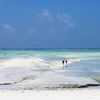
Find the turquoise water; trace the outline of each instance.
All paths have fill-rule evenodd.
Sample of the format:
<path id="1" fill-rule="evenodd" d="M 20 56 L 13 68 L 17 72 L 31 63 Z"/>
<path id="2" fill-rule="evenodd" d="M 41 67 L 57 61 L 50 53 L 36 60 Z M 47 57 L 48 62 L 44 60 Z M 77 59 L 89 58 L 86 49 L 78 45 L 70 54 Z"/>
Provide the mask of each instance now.
<path id="1" fill-rule="evenodd" d="M 43 50 L 37 49 L 39 50 L 0 50 L 0 67 L 5 68 L 3 71 L 5 71 L 0 73 L 10 73 L 5 76 L 10 75 L 10 78 L 8 79 L 11 79 L 11 76 L 15 81 L 15 78 L 20 77 L 16 75 L 16 71 L 19 72 L 19 76 L 21 74 L 21 76 L 23 79 L 23 76 L 28 78 L 31 73 L 31 77 L 34 73 L 40 73 L 41 75 L 39 77 L 41 76 L 41 81 L 45 72 L 45 78 L 48 74 L 52 73 L 51 76 L 55 74 L 55 76 L 58 75 L 57 78 L 60 74 L 63 79 L 62 82 L 64 81 L 65 83 L 65 78 L 67 77 L 74 77 L 76 80 L 76 77 L 85 78 L 89 78 L 94 79 L 94 78 L 100 82 L 100 51 L 99 49 L 87 50 L 89 49 L 72 50 L 50 50 Z M 41 61 L 37 63 L 39 64 L 38 67 L 35 63 L 34 65 L 31 64 L 32 62 L 28 65 L 27 66 L 31 69 L 26 69 L 26 66 L 24 71 L 24 66 L 25 66 L 26 62 L 24 62 L 25 64 L 20 64 L 20 68 L 17 61 L 17 63 L 14 62 L 13 64 L 13 59 L 19 59 L 20 62 L 20 59 L 29 59 L 32 58 L 34 63 L 34 59 L 39 59 L 43 60 L 43 62 L 41 66 Z M 55 61 L 62 62 L 65 58 L 70 59 L 80 59 L 80 61 L 71 63 L 68 66 L 67 64 L 67 69 L 63 69 L 63 65 L 57 65 L 58 67 L 56 68 L 56 64 L 50 64 L 53 62 L 57 62 Z M 1 76 L 5 78 L 6 77 L 1 74 L 0 74 Z M 57 82 L 60 79 L 56 79 Z M 19 71 L 23 70 L 23 72 L 21 72 Z M 26 75 L 26 74 L 24 73 L 28 73 L 27 76 Z M 46 67 L 45 64 L 48 64 Z M 12 62 L 10 60 L 11 58 Z M 37 66 L 38 70 L 36 68 Z M 25 75 L 22 74 L 23 73 L 25 74 Z M 6 80 L 8 78 L 4 79 Z M 12 72 L 13 70 L 13 74 Z M 15 74 L 14 73 L 15 70 Z M 54 78 L 53 80 L 55 80 Z M 66 71 L 63 71 L 64 70 Z M 31 72 L 28 72 L 29 71 Z M 19 81 L 19 78 L 18 79 Z M 69 81 L 70 83 L 70 80 Z"/>
<path id="2" fill-rule="evenodd" d="M 76 63 L 70 64 L 70 69 L 72 69 L 72 73 L 70 72 L 72 76 L 73 70 L 82 70 L 79 72 L 75 73 L 75 75 L 79 75 L 78 74 L 82 76 L 90 76 L 88 75 L 98 76 L 100 75 L 99 70 L 100 72 L 100 50 L 98 49 L 94 50 L 96 49 L 90 50 L 86 49 L 82 50 L 82 49 L 80 50 L 0 50 L 0 60 L 5 59 L 9 59 L 19 57 L 26 57 L 24 58 L 32 57 L 36 57 L 44 59 L 47 61 L 61 61 L 66 58 L 77 58 L 81 60 L 80 62 Z"/>

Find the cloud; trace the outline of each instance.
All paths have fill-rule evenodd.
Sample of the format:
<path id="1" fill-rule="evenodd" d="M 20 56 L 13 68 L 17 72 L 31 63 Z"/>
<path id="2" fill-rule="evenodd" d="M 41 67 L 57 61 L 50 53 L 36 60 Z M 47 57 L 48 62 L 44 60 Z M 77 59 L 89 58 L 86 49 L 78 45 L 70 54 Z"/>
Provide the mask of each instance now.
<path id="1" fill-rule="evenodd" d="M 6 32 L 11 32 L 13 29 L 11 25 L 7 24 L 3 24 L 2 26 L 2 30 Z"/>
<path id="2" fill-rule="evenodd" d="M 62 26 L 62 24 L 66 26 L 67 27 L 74 27 L 75 25 L 75 24 L 71 16 L 67 13 L 62 14 L 60 13 L 58 14 L 54 13 L 56 14 L 52 13 L 46 9 L 43 9 L 41 13 L 36 16 L 37 21 L 48 22 L 54 22 L 57 26 L 59 22 Z"/>
<path id="3" fill-rule="evenodd" d="M 57 14 L 56 19 L 57 17 L 57 20 L 63 23 L 67 26 L 72 27 L 75 25 L 73 19 L 72 21 L 72 17 L 67 13 L 66 13 L 62 15 L 61 14 Z"/>
<path id="4" fill-rule="evenodd" d="M 37 19 L 41 21 L 51 22 L 52 20 L 52 15 L 48 10 L 44 9 L 43 9 L 41 13 L 37 15 Z"/>

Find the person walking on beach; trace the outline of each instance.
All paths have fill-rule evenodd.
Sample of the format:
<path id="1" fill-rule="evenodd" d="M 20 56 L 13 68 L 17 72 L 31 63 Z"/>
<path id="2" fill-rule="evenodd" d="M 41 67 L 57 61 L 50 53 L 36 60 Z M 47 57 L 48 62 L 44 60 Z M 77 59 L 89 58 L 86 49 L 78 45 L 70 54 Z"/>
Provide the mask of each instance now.
<path id="1" fill-rule="evenodd" d="M 67 63 L 68 63 L 67 59 L 64 59 L 63 61 L 62 59 L 63 69 L 66 67 L 67 69 Z M 66 66 L 65 64 L 66 62 Z M 65 65 L 65 66 L 64 67 L 64 65 Z"/>
<path id="2" fill-rule="evenodd" d="M 66 66 L 68 62 L 66 58 L 65 60 L 66 64 Z"/>
<path id="3" fill-rule="evenodd" d="M 62 60 L 62 64 L 64 65 L 64 60 Z"/>

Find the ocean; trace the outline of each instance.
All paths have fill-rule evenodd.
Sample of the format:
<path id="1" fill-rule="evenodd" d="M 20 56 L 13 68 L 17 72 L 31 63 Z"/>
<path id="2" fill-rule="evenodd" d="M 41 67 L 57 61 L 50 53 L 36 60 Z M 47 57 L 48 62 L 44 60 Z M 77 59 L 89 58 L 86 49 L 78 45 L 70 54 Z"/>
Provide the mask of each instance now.
<path id="1" fill-rule="evenodd" d="M 66 88 L 74 88 L 89 87 L 96 86 L 94 87 L 100 86 L 100 49 L 1 49 L 0 52 L 0 89 L 44 89 L 56 89 L 61 88 L 59 89 Z M 67 59 L 68 63 L 63 65 L 61 61 L 65 59 Z"/>

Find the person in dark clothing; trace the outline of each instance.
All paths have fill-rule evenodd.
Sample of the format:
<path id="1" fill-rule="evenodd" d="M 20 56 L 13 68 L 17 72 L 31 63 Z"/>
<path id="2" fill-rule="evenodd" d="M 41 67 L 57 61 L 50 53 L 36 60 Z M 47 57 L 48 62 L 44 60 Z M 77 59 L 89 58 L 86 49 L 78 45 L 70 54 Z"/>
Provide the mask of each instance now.
<path id="1" fill-rule="evenodd" d="M 65 67 L 67 68 L 67 63 L 68 63 L 67 59 L 65 59 L 66 65 Z"/>
<path id="2" fill-rule="evenodd" d="M 67 62 L 68 63 L 67 59 L 64 59 L 63 61 L 62 59 L 63 69 L 66 67 L 67 69 Z M 66 62 L 66 65 L 63 64 L 65 64 Z"/>
<path id="3" fill-rule="evenodd" d="M 67 59 L 65 61 L 67 66 Z"/>
<path id="4" fill-rule="evenodd" d="M 62 62 L 63 66 L 64 64 L 64 59 Z"/>

